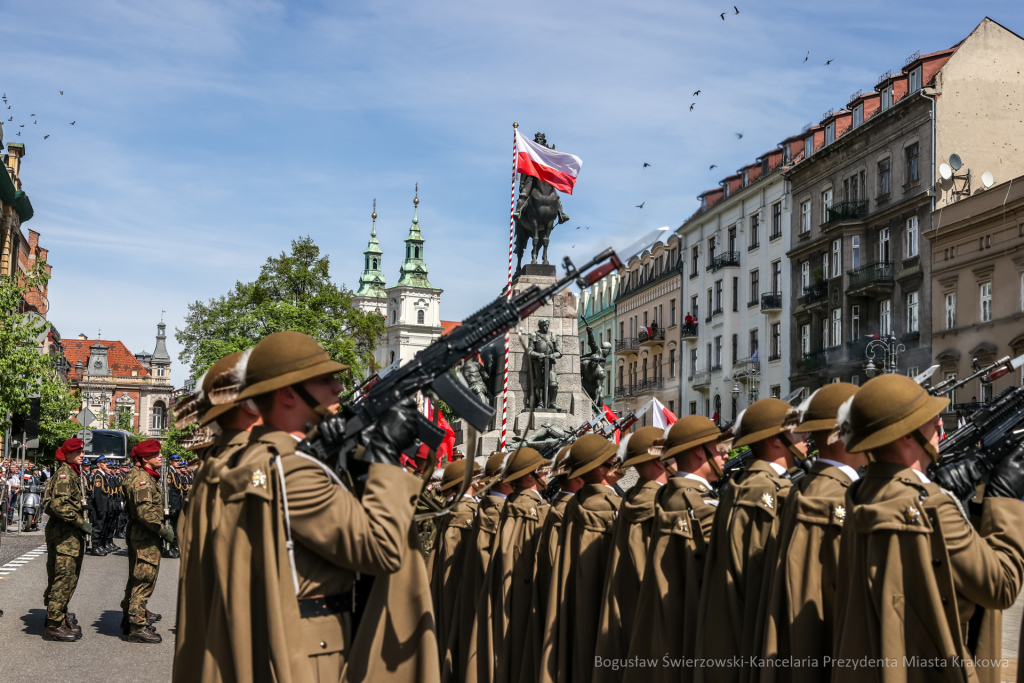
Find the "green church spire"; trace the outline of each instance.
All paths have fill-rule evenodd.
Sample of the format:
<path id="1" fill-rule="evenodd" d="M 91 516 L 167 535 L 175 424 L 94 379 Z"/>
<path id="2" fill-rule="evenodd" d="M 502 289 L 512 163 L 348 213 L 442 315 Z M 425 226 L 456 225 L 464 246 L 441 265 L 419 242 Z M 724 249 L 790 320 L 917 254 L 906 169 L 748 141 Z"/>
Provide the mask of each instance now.
<path id="1" fill-rule="evenodd" d="M 418 219 L 418 182 L 416 188 L 416 195 L 414 199 L 414 214 L 407 238 L 405 239 L 406 247 L 405 259 L 400 270 L 400 278 L 396 286 L 408 286 L 432 289 L 438 289 L 429 283 L 428 277 L 428 270 L 424 258 L 424 239 L 421 234 Z"/>
<path id="2" fill-rule="evenodd" d="M 376 202 L 374 198 L 372 218 L 373 222 L 370 239 L 364 254 L 364 270 L 359 279 L 359 287 L 354 295 L 377 298 L 386 298 L 385 288 L 386 284 L 382 266 L 382 258 L 383 254 L 377 239 L 375 223 L 377 217 L 376 210 Z"/>

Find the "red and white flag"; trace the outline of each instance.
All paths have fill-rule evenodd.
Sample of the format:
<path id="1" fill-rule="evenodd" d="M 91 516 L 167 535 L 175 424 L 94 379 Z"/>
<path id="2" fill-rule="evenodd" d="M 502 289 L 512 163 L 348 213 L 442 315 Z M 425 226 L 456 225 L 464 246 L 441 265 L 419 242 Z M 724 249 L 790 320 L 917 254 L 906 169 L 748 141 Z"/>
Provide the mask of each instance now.
<path id="1" fill-rule="evenodd" d="M 547 182 L 560 191 L 571 195 L 582 165 L 581 159 L 577 156 L 549 149 L 542 145 L 527 139 L 516 128 L 517 160 L 516 169 L 518 173 L 530 175 Z"/>
<path id="2" fill-rule="evenodd" d="M 662 404 L 656 398 L 652 398 L 641 410 L 636 413 L 638 418 L 644 414 L 650 409 L 652 413 L 651 422 L 652 426 L 664 429 L 677 421 L 677 417 L 666 407 Z"/>

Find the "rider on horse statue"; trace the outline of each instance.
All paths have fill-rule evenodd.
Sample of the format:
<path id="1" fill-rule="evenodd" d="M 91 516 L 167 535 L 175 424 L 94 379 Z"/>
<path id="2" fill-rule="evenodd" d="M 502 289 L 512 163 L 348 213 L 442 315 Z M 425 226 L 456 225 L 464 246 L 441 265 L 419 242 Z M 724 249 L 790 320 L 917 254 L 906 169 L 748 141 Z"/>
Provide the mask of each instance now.
<path id="1" fill-rule="evenodd" d="M 529 239 L 533 240 L 531 263 L 536 264 L 539 250 L 543 247 L 543 264 L 548 265 L 547 250 L 550 234 L 557 220 L 559 225 L 571 219 L 563 210 L 557 190 L 548 183 L 533 176 L 522 173 L 519 195 L 513 216 L 515 220 L 515 251 L 518 257 L 516 273 L 521 270 L 522 257 Z M 554 145 L 547 145 L 545 133 L 535 133 L 534 141 L 551 149 L 555 149 Z"/>

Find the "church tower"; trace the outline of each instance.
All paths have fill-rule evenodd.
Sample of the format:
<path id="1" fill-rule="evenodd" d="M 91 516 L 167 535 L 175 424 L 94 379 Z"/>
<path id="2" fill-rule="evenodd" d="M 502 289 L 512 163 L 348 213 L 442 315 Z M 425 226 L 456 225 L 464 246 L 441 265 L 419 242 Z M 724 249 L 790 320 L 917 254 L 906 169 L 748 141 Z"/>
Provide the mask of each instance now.
<path id="1" fill-rule="evenodd" d="M 387 306 L 387 351 L 383 362 L 386 366 L 398 358 L 404 363 L 440 336 L 444 331 L 440 318 L 440 301 L 442 290 L 431 285 L 428 279 L 428 270 L 425 261 L 425 243 L 418 220 L 418 184 L 414 203 L 414 214 L 407 238 L 405 258 L 400 269 L 400 278 L 396 285 L 386 290 Z"/>
<path id="2" fill-rule="evenodd" d="M 383 272 L 382 260 L 383 254 L 377 239 L 375 223 L 377 217 L 376 210 L 376 200 L 374 199 L 373 207 L 371 236 L 364 254 L 364 270 L 359 279 L 359 286 L 353 298 L 353 305 L 358 309 L 364 312 L 374 312 L 384 317 L 387 307 L 386 281 Z"/>

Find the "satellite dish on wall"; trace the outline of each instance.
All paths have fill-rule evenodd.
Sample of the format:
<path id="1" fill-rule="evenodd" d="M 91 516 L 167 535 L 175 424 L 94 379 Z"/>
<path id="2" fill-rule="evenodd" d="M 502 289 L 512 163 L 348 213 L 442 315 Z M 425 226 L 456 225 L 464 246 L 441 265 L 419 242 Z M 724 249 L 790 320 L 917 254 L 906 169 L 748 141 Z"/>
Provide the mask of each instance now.
<path id="1" fill-rule="evenodd" d="M 951 154 L 949 158 L 949 164 L 952 168 L 954 172 L 961 168 L 963 164 L 961 158 L 956 154 Z"/>
<path id="2" fill-rule="evenodd" d="M 988 170 L 982 174 L 982 182 L 985 188 L 989 188 L 993 186 L 994 182 L 993 175 Z"/>
<path id="3" fill-rule="evenodd" d="M 945 163 L 941 163 L 939 169 L 940 174 L 943 179 L 948 180 L 952 177 L 952 169 Z"/>

